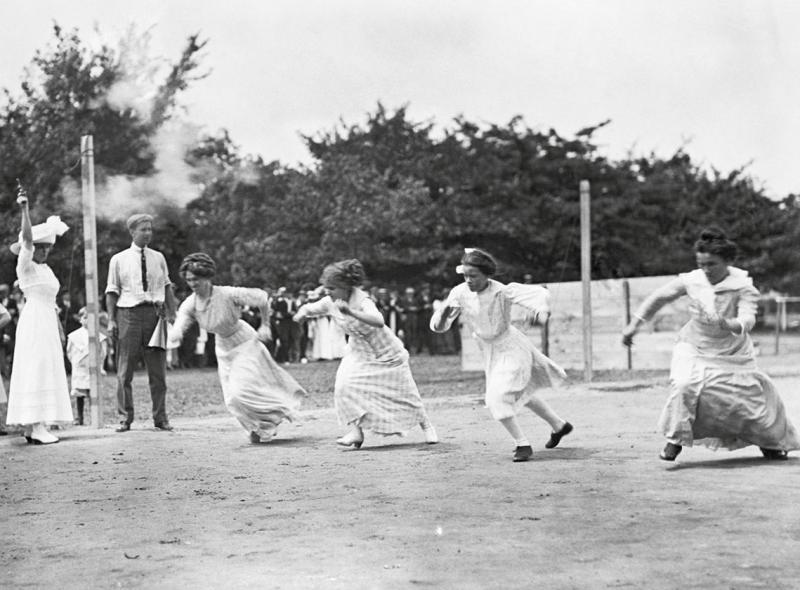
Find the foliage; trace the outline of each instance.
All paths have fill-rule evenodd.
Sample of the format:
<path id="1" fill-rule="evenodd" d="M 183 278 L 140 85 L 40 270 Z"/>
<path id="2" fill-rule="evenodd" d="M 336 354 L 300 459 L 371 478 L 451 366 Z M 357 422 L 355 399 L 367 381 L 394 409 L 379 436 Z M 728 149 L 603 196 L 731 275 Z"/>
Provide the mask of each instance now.
<path id="1" fill-rule="evenodd" d="M 582 129 L 570 137 L 551 129 L 534 129 L 518 116 L 504 124 L 479 124 L 458 116 L 445 126 L 410 120 L 405 106 L 390 111 L 379 103 L 361 124 L 344 123 L 304 138 L 314 164 L 297 169 L 242 153 L 225 131 L 195 140 L 182 156 L 200 196 L 177 208 L 155 189 L 142 189 L 135 197 L 155 197 L 159 223 L 158 246 L 166 255 L 173 274 L 183 254 L 202 249 L 218 260 L 219 282 L 257 286 L 313 287 L 324 265 L 340 258 L 359 257 L 375 283 L 397 286 L 426 282 L 449 285 L 459 280 L 453 271 L 465 246 L 488 248 L 501 262 L 501 280 L 519 280 L 528 273 L 538 282 L 576 280 L 580 277 L 579 181 L 592 182 L 592 274 L 595 279 L 674 273 L 693 267 L 692 245 L 701 227 L 711 223 L 724 226 L 741 247 L 741 265 L 749 269 L 762 287 L 800 293 L 800 204 L 792 194 L 781 202 L 769 200 L 742 168 L 726 174 L 698 166 L 683 148 L 666 158 L 652 154 L 611 161 L 600 153 L 592 138 L 609 120 Z M 146 59 L 149 36 L 131 31 L 116 50 L 106 45 L 93 50 L 74 33 L 54 27 L 54 47 L 37 53 L 16 97 L 8 91 L 0 114 L 0 229 L 9 237 L 18 233 L 18 214 L 14 205 L 15 179 L 21 177 L 31 194 L 35 221 L 58 210 L 72 227 L 64 248 L 55 248 L 51 264 L 67 285 L 82 285 L 81 216 L 72 192 L 80 179 L 79 136 L 94 135 L 98 183 L 115 176 L 146 179 L 158 173 L 158 135 L 176 116 L 180 94 L 198 79 L 203 42 L 193 35 L 176 63 Z M 110 256 L 129 242 L 121 222 L 98 221 L 100 281 Z M 0 256 L 0 282 L 11 281 L 14 259 L 5 249 Z M 143 79 L 152 90 L 143 100 L 126 99 Z"/>
<path id="2" fill-rule="evenodd" d="M 17 177 L 29 193 L 34 224 L 52 213 L 59 213 L 72 229 L 64 238 L 67 248 L 54 248 L 49 263 L 61 278 L 72 277 L 67 282 L 82 286 L 83 272 L 82 237 L 82 217 L 75 187 L 79 186 L 81 171 L 80 137 L 91 134 L 94 139 L 96 174 L 99 182 L 111 175 L 141 176 L 154 173 L 155 156 L 152 139 L 174 112 L 177 95 L 198 77 L 198 52 L 206 45 L 193 34 L 177 63 L 171 66 L 163 82 L 159 83 L 160 65 L 142 56 L 150 37 L 131 30 L 116 49 L 104 44 L 97 48 L 88 47 L 75 30 L 66 32 L 54 24 L 54 46 L 37 52 L 16 96 L 5 89 L 5 103 L 0 109 L 0 159 L 4 163 L 0 175 L 0 229 L 9 237 L 18 233 L 19 215 L 15 202 Z M 97 223 L 100 268 L 104 269 L 112 253 L 127 245 L 130 239 L 124 223 L 101 220 Z M 4 248 L 0 256 L 0 281 L 10 283 L 16 259 Z M 154 87 L 146 101 L 134 100 L 137 89 L 131 81 Z"/>

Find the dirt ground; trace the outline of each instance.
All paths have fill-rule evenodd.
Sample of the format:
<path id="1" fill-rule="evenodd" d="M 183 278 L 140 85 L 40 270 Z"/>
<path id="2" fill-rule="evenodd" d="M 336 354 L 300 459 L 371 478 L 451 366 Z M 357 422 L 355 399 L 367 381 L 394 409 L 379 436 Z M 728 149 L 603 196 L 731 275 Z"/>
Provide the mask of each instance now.
<path id="1" fill-rule="evenodd" d="M 110 428 L 73 427 L 62 433 L 61 444 L 36 448 L 17 435 L 0 438 L 1 502 L 0 588 L 267 588 L 271 589 L 536 588 L 732 589 L 800 587 L 800 513 L 797 500 L 800 452 L 785 462 L 765 462 L 754 447 L 731 453 L 687 448 L 674 465 L 656 459 L 663 442 L 654 427 L 666 393 L 664 383 L 584 383 L 545 396 L 576 428 L 557 450 L 544 450 L 548 427 L 529 413 L 521 421 L 536 450 L 532 462 L 511 463 L 513 443 L 472 395 L 429 399 L 429 411 L 443 441 L 427 446 L 418 430 L 403 438 L 368 438 L 361 451 L 343 450 L 332 442 L 341 432 L 332 410 L 321 407 L 304 412 L 302 423 L 284 426 L 273 443 L 255 446 L 229 415 L 173 419 L 176 431 L 164 434 L 139 421 L 130 433 L 118 434 Z M 789 369 L 775 379 L 796 425 L 800 423 L 800 372 Z"/>

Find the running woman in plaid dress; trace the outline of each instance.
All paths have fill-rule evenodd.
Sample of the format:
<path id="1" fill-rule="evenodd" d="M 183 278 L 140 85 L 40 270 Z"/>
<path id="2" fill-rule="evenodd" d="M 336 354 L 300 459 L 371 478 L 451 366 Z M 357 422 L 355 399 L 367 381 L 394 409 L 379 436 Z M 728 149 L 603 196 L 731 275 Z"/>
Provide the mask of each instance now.
<path id="1" fill-rule="evenodd" d="M 336 441 L 339 445 L 360 448 L 364 440 L 364 429 L 383 435 L 402 434 L 418 425 L 422 428 L 427 444 L 438 443 L 438 438 L 425 410 L 409 366 L 409 356 L 401 341 L 384 323 L 383 316 L 364 290 L 359 288 L 365 278 L 363 266 L 357 259 L 335 262 L 324 269 L 320 281 L 327 292 L 326 296 L 316 302 L 303 305 L 293 318 L 297 323 L 309 318 L 329 315 L 350 337 L 335 379 L 334 400 L 339 422 L 351 426 L 350 431 Z"/>
<path id="2" fill-rule="evenodd" d="M 545 448 L 554 448 L 574 427 L 559 417 L 545 401 L 536 395 L 536 389 L 554 386 L 566 377 L 562 369 L 532 345 L 526 336 L 510 324 L 511 304 L 518 304 L 528 309 L 534 318 L 545 318 L 549 313 L 549 292 L 542 286 L 513 283 L 506 285 L 491 278 L 496 272 L 497 264 L 491 255 L 479 249 L 466 249 L 457 272 L 464 276 L 465 282 L 453 288 L 444 303 L 431 318 L 430 327 L 435 333 L 448 330 L 457 316 L 462 315 L 471 326 L 481 347 L 485 363 L 486 385 L 485 402 L 493 417 L 501 423 L 515 440 L 516 446 L 513 458 L 515 462 L 527 461 L 532 455 L 532 449 L 516 418 L 517 411 L 524 405 L 548 423 L 553 429 Z"/>

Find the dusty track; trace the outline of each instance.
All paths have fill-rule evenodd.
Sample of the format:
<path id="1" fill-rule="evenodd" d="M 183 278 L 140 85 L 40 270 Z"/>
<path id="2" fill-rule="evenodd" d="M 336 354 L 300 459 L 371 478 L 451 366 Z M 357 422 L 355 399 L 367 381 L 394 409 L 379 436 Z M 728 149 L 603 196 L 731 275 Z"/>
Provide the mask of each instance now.
<path id="1" fill-rule="evenodd" d="M 732 453 L 687 448 L 674 466 L 656 459 L 662 442 L 654 426 L 665 396 L 664 387 L 580 386 L 549 396 L 555 408 L 577 426 L 557 450 L 545 451 L 546 425 L 528 413 L 521 422 L 537 447 L 532 462 L 512 464 L 510 439 L 472 398 L 430 399 L 429 409 L 443 442 L 427 446 L 418 431 L 405 438 L 369 439 L 361 451 L 341 450 L 332 442 L 340 432 L 331 409 L 306 411 L 302 423 L 283 428 L 274 443 L 253 447 L 230 416 L 174 420 L 175 433 L 161 433 L 139 424 L 125 435 L 86 427 L 68 429 L 58 445 L 33 448 L 17 436 L 0 439 L 1 511 L 0 586 L 11 588 L 306 588 L 347 589 L 450 588 L 797 588 L 800 577 L 800 511 L 796 508 L 800 453 L 783 463 L 767 463 L 753 447 Z M 800 422 L 800 378 L 788 376 L 776 379 L 795 423 Z"/>

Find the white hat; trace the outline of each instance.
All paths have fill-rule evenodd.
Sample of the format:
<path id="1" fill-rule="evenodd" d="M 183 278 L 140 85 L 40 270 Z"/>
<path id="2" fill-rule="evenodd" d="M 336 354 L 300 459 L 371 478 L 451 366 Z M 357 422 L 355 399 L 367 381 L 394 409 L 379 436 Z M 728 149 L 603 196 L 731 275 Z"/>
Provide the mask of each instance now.
<path id="1" fill-rule="evenodd" d="M 32 226 L 32 242 L 35 244 L 54 244 L 57 238 L 64 234 L 69 228 L 65 223 L 61 221 L 60 216 L 51 216 L 47 218 L 46 222 Z M 19 254 L 22 244 L 22 239 L 20 235 L 18 242 L 11 244 L 9 248 L 15 255 Z"/>

